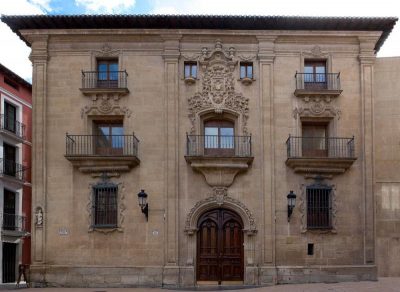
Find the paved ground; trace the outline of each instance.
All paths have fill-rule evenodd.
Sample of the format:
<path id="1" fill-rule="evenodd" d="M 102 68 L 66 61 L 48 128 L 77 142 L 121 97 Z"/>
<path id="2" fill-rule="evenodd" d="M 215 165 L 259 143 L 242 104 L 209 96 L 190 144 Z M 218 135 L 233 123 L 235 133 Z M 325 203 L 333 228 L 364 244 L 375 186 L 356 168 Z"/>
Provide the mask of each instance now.
<path id="1" fill-rule="evenodd" d="M 400 292 L 400 278 L 381 278 L 376 282 L 352 282 L 329 284 L 309 284 L 287 285 L 281 285 L 258 288 L 236 290 L 236 292 L 293 292 L 365 292 L 394 292 L 392 291 Z M 24 292 L 37 292 L 41 291 L 48 292 L 125 292 L 167 292 L 171 290 L 156 288 L 29 288 L 31 289 L 21 288 L 17 290 Z M 10 291 L 4 286 L 0 289 L 3 291 Z M 206 289 L 209 291 L 215 291 L 220 289 Z M 224 290 L 227 291 L 234 291 L 232 290 Z M 14 286 L 12 290 L 15 291 Z"/>

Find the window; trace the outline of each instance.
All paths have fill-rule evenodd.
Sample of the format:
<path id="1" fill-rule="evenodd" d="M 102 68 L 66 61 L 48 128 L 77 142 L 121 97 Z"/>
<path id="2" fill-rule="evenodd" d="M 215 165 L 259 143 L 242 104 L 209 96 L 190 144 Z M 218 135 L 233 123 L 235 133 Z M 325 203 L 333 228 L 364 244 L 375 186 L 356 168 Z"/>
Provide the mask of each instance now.
<path id="1" fill-rule="evenodd" d="M 234 138 L 234 123 L 230 121 L 224 120 L 209 120 L 204 123 L 204 133 L 205 137 L 204 140 L 205 154 L 218 155 L 224 155 L 228 156 L 234 154 L 234 145 L 235 147 Z"/>
<path id="2" fill-rule="evenodd" d="M 4 129 L 5 129 L 14 133 L 16 133 L 16 107 L 6 102 L 4 104 Z"/>
<path id="3" fill-rule="evenodd" d="M 249 78 L 249 79 L 253 79 L 253 63 L 249 62 L 241 62 L 240 65 L 240 79 Z"/>
<path id="4" fill-rule="evenodd" d="M 197 77 L 197 63 L 195 62 L 184 62 L 184 77 L 185 79 L 190 78 L 196 79 Z"/>
<path id="5" fill-rule="evenodd" d="M 315 90 L 322 89 L 326 89 L 327 87 L 326 65 L 326 61 L 324 60 L 306 60 L 304 66 L 304 77 L 305 89 L 310 89 Z"/>
<path id="6" fill-rule="evenodd" d="M 117 227 L 118 223 L 118 209 L 117 202 L 118 190 L 118 186 L 114 184 L 110 183 L 99 183 L 93 187 L 93 207 L 92 205 L 93 213 L 93 226 L 103 228 L 113 228 Z"/>
<path id="7" fill-rule="evenodd" d="M 3 216 L 3 228 L 9 230 L 15 230 L 16 228 L 16 216 L 15 218 L 16 212 L 16 193 L 13 192 L 6 189 L 4 189 L 4 195 Z"/>
<path id="8" fill-rule="evenodd" d="M 328 155 L 328 123 L 312 123 L 302 122 L 302 153 L 303 157 L 327 157 Z"/>
<path id="9" fill-rule="evenodd" d="M 123 151 L 125 144 L 125 139 L 123 127 L 123 124 L 121 120 L 111 120 L 107 121 L 106 120 L 102 121 L 94 121 L 94 131 L 95 133 L 94 138 L 94 142 L 96 149 L 96 155 L 123 155 Z"/>
<path id="10" fill-rule="evenodd" d="M 114 88 L 118 87 L 118 73 L 119 75 L 118 66 L 118 60 L 114 59 L 109 59 L 111 60 L 98 60 L 97 66 L 98 76 L 97 80 L 98 84 L 98 87 L 107 88 Z"/>
<path id="11" fill-rule="evenodd" d="M 332 229 L 332 188 L 328 186 L 318 184 L 316 185 L 307 186 L 306 190 L 307 210 L 307 229 Z"/>
<path id="12" fill-rule="evenodd" d="M 17 166 L 16 159 L 16 147 L 3 143 L 3 158 L 4 156 L 3 163 L 3 170 L 2 168 L 3 174 L 5 174 L 11 176 L 16 176 L 18 171 L 20 171 Z"/>

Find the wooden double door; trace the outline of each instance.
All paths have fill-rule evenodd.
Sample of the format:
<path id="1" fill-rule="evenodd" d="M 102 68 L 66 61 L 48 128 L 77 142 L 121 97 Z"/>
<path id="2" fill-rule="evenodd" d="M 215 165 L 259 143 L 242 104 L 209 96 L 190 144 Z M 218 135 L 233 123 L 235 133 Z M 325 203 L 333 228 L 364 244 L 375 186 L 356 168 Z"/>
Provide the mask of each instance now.
<path id="1" fill-rule="evenodd" d="M 244 262 L 243 257 L 243 224 L 241 219 L 235 212 L 224 209 L 214 209 L 203 214 L 198 221 L 197 248 L 197 281 L 217 282 L 220 284 L 225 281 L 243 281 Z"/>

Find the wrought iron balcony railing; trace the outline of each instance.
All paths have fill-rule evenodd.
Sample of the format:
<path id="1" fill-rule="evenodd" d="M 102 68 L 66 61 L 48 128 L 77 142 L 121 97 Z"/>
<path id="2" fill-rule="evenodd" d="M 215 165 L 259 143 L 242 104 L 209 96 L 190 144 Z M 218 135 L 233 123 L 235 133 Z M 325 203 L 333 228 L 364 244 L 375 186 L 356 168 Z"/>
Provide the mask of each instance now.
<path id="1" fill-rule="evenodd" d="M 187 156 L 198 156 L 221 157 L 252 157 L 251 144 L 251 136 L 234 136 L 212 135 L 187 135 Z"/>
<path id="2" fill-rule="evenodd" d="M 82 89 L 127 89 L 127 77 L 128 75 L 126 71 L 82 71 Z"/>
<path id="3" fill-rule="evenodd" d="M 66 157 L 93 157 L 97 156 L 100 157 L 133 156 L 137 157 L 138 153 L 138 146 L 139 140 L 133 135 L 107 135 L 109 136 L 101 135 L 72 135 L 66 134 Z"/>
<path id="4" fill-rule="evenodd" d="M 26 217 L 24 216 L 17 215 L 13 214 L 3 213 L 2 216 L 2 230 L 6 230 L 23 232 L 26 231 L 25 225 L 26 219 Z"/>
<path id="5" fill-rule="evenodd" d="M 289 136 L 286 142 L 287 146 L 287 154 L 288 158 L 332 158 L 353 159 L 355 158 L 354 143 L 354 137 L 350 138 L 326 137 L 297 137 Z"/>
<path id="6" fill-rule="evenodd" d="M 0 117 L 0 126 L 1 130 L 5 130 L 10 133 L 22 139 L 25 139 L 25 131 L 26 125 L 12 118 L 7 115 L 1 114 Z"/>
<path id="7" fill-rule="evenodd" d="M 25 176 L 26 168 L 24 165 L 17 163 L 14 161 L 1 158 L 0 161 L 0 173 L 1 175 L 5 175 L 13 177 L 18 180 L 23 181 L 25 180 Z"/>
<path id="8" fill-rule="evenodd" d="M 311 91 L 341 91 L 340 80 L 340 73 L 297 73 L 297 71 L 295 75 L 296 81 L 296 90 Z"/>

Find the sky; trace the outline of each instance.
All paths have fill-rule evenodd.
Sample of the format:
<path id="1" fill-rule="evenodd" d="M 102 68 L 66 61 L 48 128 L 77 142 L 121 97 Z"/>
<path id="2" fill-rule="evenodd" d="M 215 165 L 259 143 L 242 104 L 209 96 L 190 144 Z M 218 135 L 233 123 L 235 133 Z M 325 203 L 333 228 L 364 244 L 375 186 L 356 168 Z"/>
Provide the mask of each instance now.
<path id="1" fill-rule="evenodd" d="M 360 17 L 365 16 L 388 17 L 400 17 L 400 2 L 395 0 L 338 0 L 332 1 L 310 0 L 248 0 L 242 1 L 230 0 L 109 0 L 0 0 L 0 14 L 13 15 L 21 15 L 44 14 L 52 15 L 63 14 L 212 14 L 235 15 L 273 15 L 296 16 L 349 16 Z M 31 82 L 32 68 L 29 58 L 30 48 L 15 34 L 4 23 L 0 22 L 0 62 L 26 80 Z M 378 53 L 378 57 L 400 56 L 400 23 L 398 23 L 385 43 Z"/>

